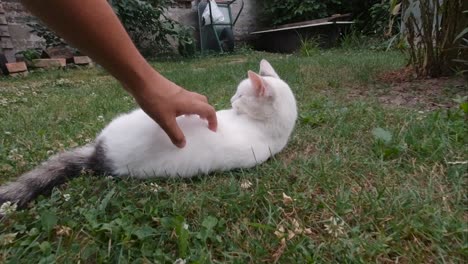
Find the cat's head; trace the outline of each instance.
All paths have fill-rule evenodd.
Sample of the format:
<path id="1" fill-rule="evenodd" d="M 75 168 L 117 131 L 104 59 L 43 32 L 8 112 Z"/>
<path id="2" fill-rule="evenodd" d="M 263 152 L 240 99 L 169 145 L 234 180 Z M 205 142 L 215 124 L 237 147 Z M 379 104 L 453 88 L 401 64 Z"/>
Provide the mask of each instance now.
<path id="1" fill-rule="evenodd" d="M 260 72 L 258 74 L 248 70 L 248 78 L 242 81 L 239 85 L 236 93 L 231 99 L 232 108 L 239 114 L 248 114 L 251 118 L 261 120 L 273 118 L 277 118 L 280 116 L 284 116 L 293 119 L 292 122 L 296 120 L 297 115 L 296 102 L 293 94 L 290 88 L 278 75 L 268 61 L 262 60 L 260 64 Z"/>

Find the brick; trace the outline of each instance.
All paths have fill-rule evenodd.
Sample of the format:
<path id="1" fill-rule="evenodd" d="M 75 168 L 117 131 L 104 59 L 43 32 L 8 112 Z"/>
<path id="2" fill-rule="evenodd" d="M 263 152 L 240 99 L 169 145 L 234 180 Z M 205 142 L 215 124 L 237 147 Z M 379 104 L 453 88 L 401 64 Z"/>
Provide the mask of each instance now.
<path id="1" fill-rule="evenodd" d="M 13 47 L 13 45 L 10 38 L 1 38 L 0 43 L 0 48 L 5 49 L 12 49 Z"/>
<path id="2" fill-rule="evenodd" d="M 25 72 L 28 70 L 25 62 L 16 62 L 12 63 L 6 63 L 6 67 L 9 74 L 11 74 Z"/>
<path id="3" fill-rule="evenodd" d="M 67 47 L 51 47 L 53 48 L 48 48 L 44 50 L 41 57 L 44 58 L 59 58 L 72 59 L 74 55 L 73 54 L 73 50 Z"/>
<path id="4" fill-rule="evenodd" d="M 56 68 L 65 67 L 66 65 L 66 59 L 62 58 L 58 59 L 36 59 L 32 61 L 32 66 L 38 68 Z"/>
<path id="5" fill-rule="evenodd" d="M 4 8 L 3 7 L 2 3 L 0 3 L 0 14 L 4 14 L 5 12 Z"/>
<path id="6" fill-rule="evenodd" d="M 92 63 L 91 59 L 87 56 L 77 56 L 73 57 L 73 62 L 77 65 L 88 65 Z"/>
<path id="7" fill-rule="evenodd" d="M 0 15 L 0 25 L 7 25 L 7 21 L 5 16 Z"/>
<path id="8" fill-rule="evenodd" d="M 0 38 L 3 37 L 9 37 L 10 35 L 8 26 L 4 25 L 0 25 Z"/>

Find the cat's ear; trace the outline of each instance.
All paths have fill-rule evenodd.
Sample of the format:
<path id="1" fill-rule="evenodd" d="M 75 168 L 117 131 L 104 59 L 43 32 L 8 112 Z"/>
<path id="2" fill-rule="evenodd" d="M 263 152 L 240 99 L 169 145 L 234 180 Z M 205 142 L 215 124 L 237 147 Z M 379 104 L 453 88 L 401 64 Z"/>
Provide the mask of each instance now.
<path id="1" fill-rule="evenodd" d="M 262 59 L 260 63 L 260 75 L 263 76 L 268 76 L 280 79 L 280 78 L 271 65 L 267 60 L 263 59 Z"/>
<path id="2" fill-rule="evenodd" d="M 269 96 L 270 93 L 268 88 L 265 82 L 261 76 L 249 70 L 248 73 L 248 77 L 252 84 L 252 86 L 255 92 L 256 96 Z"/>

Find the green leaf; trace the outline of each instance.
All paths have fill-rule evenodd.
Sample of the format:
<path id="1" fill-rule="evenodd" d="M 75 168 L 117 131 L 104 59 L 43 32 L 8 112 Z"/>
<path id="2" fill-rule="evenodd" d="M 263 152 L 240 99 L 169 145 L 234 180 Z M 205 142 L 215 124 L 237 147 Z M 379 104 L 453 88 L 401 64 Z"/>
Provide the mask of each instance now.
<path id="1" fill-rule="evenodd" d="M 375 139 L 378 140 L 382 141 L 387 144 L 391 142 L 392 140 L 392 136 L 391 132 L 382 128 L 378 127 L 372 130 L 372 133 Z"/>
<path id="2" fill-rule="evenodd" d="M 457 41 L 466 34 L 468 33 L 468 27 L 464 29 L 460 34 L 455 37 L 454 43 Z"/>
<path id="3" fill-rule="evenodd" d="M 44 253 L 49 253 L 51 248 L 51 244 L 47 241 L 43 241 L 39 246 L 40 250 Z"/>
<path id="4" fill-rule="evenodd" d="M 460 104 L 460 109 L 462 109 L 464 113 L 468 114 L 468 102 L 465 102 Z"/>
<path id="5" fill-rule="evenodd" d="M 187 256 L 189 240 L 189 233 L 186 227 L 186 223 L 185 220 L 186 219 L 181 216 L 176 216 L 173 221 L 175 228 L 175 233 L 176 231 L 179 252 L 179 256 L 180 258 L 184 258 Z"/>
<path id="6" fill-rule="evenodd" d="M 218 223 L 218 219 L 214 217 L 210 216 L 209 216 L 205 218 L 202 223 L 202 226 L 209 230 L 213 229 L 217 224 Z"/>
<path id="7" fill-rule="evenodd" d="M 105 211 L 106 208 L 110 200 L 115 193 L 115 186 L 110 192 L 106 194 L 106 195 L 102 200 L 98 208 L 99 211 L 101 212 Z"/>
<path id="8" fill-rule="evenodd" d="M 43 228 L 48 232 L 53 229 L 57 222 L 57 217 L 55 213 L 51 211 L 47 210 L 48 211 L 43 211 L 40 215 L 41 223 Z"/>
<path id="9" fill-rule="evenodd" d="M 148 226 L 144 226 L 137 229 L 137 230 L 132 233 L 138 237 L 138 239 L 142 240 L 153 235 L 155 231 L 155 229 Z"/>

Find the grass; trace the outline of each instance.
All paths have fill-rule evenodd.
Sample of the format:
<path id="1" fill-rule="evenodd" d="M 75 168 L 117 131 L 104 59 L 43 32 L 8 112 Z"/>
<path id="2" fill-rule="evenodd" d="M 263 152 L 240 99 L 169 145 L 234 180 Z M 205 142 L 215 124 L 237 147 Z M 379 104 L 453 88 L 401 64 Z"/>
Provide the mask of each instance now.
<path id="1" fill-rule="evenodd" d="M 267 58 L 292 88 L 297 97 L 300 116 L 294 133 L 287 148 L 269 161 L 253 169 L 218 173 L 190 180 L 162 179 L 144 181 L 84 175 L 53 191 L 52 196 L 42 197 L 26 210 L 18 211 L 0 220 L 0 263 L 174 263 L 178 258 L 193 263 L 374 263 L 462 263 L 467 258 L 466 191 L 467 165 L 450 163 L 468 160 L 466 114 L 456 109 L 420 113 L 413 109 L 386 107 L 379 104 L 375 98 L 350 99 L 346 95 L 356 87 L 375 88 L 377 74 L 404 66 L 404 58 L 393 52 L 329 50 L 304 57 L 253 53 L 170 62 L 154 63 L 154 67 L 182 86 L 207 95 L 217 109 L 226 108 L 238 82 L 245 77 L 248 69 L 257 69 L 260 58 Z M 28 78 L 0 78 L 0 182 L 5 182 L 34 167 L 51 154 L 89 141 L 116 115 L 134 108 L 135 104 L 114 79 L 99 69 L 75 69 L 31 74 Z"/>

